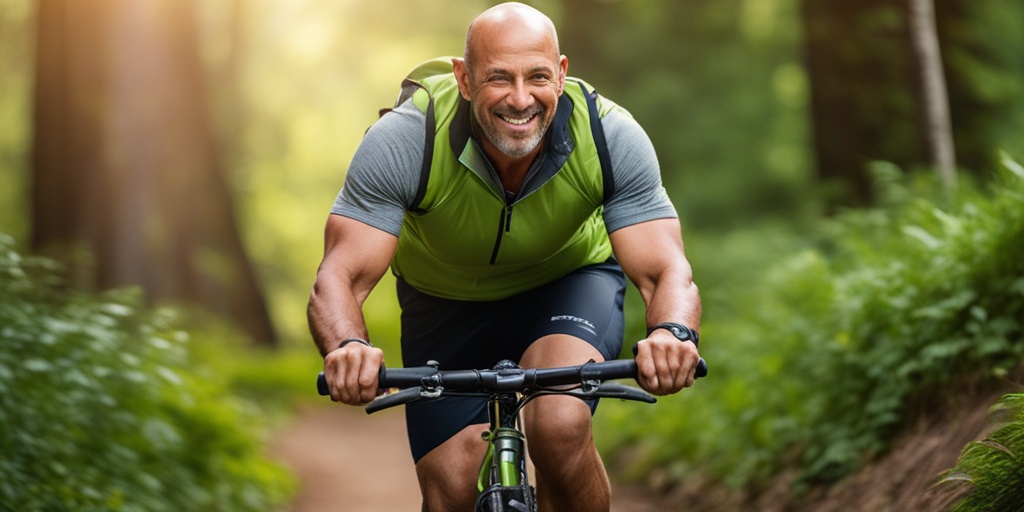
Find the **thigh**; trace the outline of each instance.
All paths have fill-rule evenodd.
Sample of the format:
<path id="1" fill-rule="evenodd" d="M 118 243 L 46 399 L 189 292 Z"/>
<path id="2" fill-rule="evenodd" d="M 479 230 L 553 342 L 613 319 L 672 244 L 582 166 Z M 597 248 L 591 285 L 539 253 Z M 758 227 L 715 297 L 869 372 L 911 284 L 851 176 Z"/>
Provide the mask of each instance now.
<path id="1" fill-rule="evenodd" d="M 567 335 L 582 340 L 591 346 L 606 360 L 617 358 L 621 350 L 624 328 L 624 317 L 623 306 L 626 286 L 624 274 L 617 263 L 609 262 L 582 268 L 563 278 L 532 292 L 533 296 L 527 302 L 530 306 L 524 310 L 521 320 L 529 331 L 524 336 L 532 341 L 555 335 Z"/>
<path id="2" fill-rule="evenodd" d="M 473 425 L 486 425 L 488 421 L 485 399 L 465 397 L 447 397 L 441 400 L 419 401 L 405 406 L 405 414 L 408 439 L 413 459 L 417 463 L 462 431 Z M 477 441 L 482 443 L 478 437 Z"/>

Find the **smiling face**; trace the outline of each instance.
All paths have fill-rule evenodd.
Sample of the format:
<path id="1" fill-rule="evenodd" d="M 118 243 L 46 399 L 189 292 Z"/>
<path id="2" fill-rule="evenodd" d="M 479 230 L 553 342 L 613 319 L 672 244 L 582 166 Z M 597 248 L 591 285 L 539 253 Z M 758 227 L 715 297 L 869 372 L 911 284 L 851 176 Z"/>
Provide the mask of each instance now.
<path id="1" fill-rule="evenodd" d="M 563 89 L 568 60 L 558 52 L 557 37 L 553 26 L 546 16 L 521 4 L 503 4 L 484 13 L 473 22 L 467 39 L 466 58 L 453 62 L 462 96 L 471 102 L 473 114 L 487 142 L 507 157 L 520 158 L 535 154 L 554 117 L 559 97 Z"/>

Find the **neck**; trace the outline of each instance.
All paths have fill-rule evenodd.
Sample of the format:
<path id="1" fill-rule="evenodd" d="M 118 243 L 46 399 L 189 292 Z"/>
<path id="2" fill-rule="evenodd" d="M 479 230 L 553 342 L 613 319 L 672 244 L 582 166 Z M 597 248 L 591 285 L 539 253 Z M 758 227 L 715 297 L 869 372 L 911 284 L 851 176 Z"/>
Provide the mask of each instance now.
<path id="1" fill-rule="evenodd" d="M 514 157 L 506 154 L 493 145 L 485 135 L 478 139 L 485 154 L 491 162 L 504 188 L 509 192 L 518 193 L 534 161 L 540 153 L 545 141 L 540 142 L 529 154 L 519 157 Z"/>

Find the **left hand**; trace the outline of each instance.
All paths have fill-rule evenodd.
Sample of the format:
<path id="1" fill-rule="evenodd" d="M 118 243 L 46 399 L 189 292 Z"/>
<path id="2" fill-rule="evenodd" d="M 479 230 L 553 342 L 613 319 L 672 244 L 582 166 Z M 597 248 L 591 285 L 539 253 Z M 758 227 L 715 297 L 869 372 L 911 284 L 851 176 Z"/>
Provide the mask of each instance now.
<path id="1" fill-rule="evenodd" d="M 647 338 L 638 342 L 636 360 L 638 371 L 637 381 L 644 390 L 655 395 L 667 395 L 675 393 L 686 387 L 692 386 L 695 378 L 695 371 L 700 357 L 695 343 L 681 341 L 664 329 L 657 329 Z"/>

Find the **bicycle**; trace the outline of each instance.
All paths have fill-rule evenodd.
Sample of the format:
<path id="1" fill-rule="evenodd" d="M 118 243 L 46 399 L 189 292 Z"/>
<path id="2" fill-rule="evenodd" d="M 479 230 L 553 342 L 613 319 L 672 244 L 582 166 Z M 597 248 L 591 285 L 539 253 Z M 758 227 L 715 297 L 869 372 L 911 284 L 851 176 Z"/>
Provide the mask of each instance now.
<path id="1" fill-rule="evenodd" d="M 525 436 L 520 426 L 520 414 L 526 403 L 540 396 L 557 395 L 573 396 L 582 400 L 609 398 L 655 403 L 657 399 L 639 388 L 606 381 L 637 377 L 636 360 L 624 359 L 555 368 L 523 369 L 510 360 L 500 361 L 492 370 L 439 370 L 437 362 L 431 361 L 428 366 L 408 368 L 381 368 L 379 376 L 380 389 L 398 388 L 399 391 L 383 395 L 366 406 L 367 414 L 425 399 L 434 400 L 449 396 L 473 396 L 486 397 L 490 426 L 481 437 L 489 444 L 477 478 L 478 497 L 475 512 L 537 512 L 536 489 L 529 483 L 526 463 Z M 319 395 L 330 395 L 323 372 L 316 379 Z M 695 375 L 700 378 L 707 375 L 707 363 L 700 358 Z"/>

